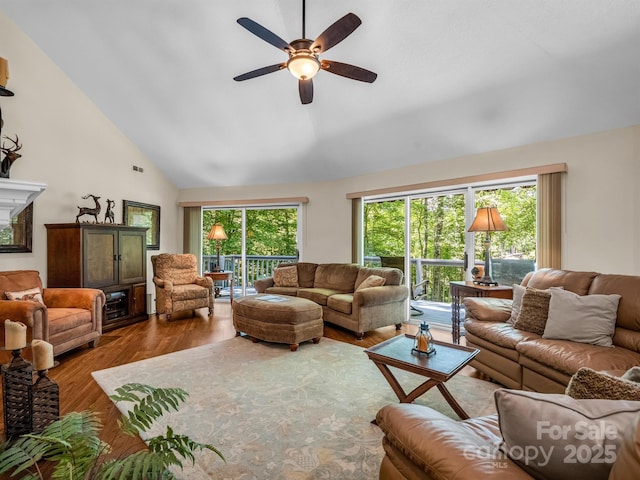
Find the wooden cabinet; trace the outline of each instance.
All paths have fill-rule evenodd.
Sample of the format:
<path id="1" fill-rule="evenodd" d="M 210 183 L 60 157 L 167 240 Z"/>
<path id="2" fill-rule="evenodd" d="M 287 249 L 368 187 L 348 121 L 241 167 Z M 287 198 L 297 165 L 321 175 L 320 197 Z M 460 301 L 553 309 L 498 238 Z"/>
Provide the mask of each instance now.
<path id="1" fill-rule="evenodd" d="M 148 318 L 146 311 L 146 228 L 106 224 L 88 224 L 70 223 L 68 224 L 46 224 L 47 232 L 47 286 L 52 287 L 82 287 L 103 289 L 107 298 L 102 330 L 106 331 Z"/>

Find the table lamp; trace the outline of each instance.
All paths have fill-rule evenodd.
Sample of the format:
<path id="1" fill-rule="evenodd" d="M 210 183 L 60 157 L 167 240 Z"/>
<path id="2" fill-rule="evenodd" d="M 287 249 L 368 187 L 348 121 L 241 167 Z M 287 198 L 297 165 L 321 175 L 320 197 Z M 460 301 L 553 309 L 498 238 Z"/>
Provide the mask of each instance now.
<path id="1" fill-rule="evenodd" d="M 214 271 L 222 271 L 222 268 L 220 266 L 220 253 L 221 241 L 228 238 L 225 231 L 223 226 L 219 223 L 215 223 L 211 228 L 207 238 L 210 240 L 216 240 L 217 263 L 213 270 Z"/>
<path id="2" fill-rule="evenodd" d="M 490 233 L 496 231 L 504 231 L 508 230 L 496 207 L 481 207 L 477 209 L 476 216 L 471 226 L 468 230 L 470 232 L 485 232 L 486 234 L 484 242 L 485 254 L 484 276 L 473 283 L 487 286 L 498 285 L 498 283 L 493 281 L 491 277 L 491 255 L 490 248 L 491 244 Z"/>

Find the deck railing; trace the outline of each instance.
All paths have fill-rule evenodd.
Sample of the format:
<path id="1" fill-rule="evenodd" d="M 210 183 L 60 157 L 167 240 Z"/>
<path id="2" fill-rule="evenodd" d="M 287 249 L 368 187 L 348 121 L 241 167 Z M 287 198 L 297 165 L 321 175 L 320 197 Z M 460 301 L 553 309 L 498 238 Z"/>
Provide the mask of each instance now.
<path id="1" fill-rule="evenodd" d="M 464 279 L 464 264 L 463 260 L 427 259 L 411 258 L 411 271 L 412 285 L 418 285 L 425 279 L 429 280 L 424 291 L 415 292 L 421 298 L 428 301 L 450 303 L 451 298 L 448 284 L 452 281 L 460 281 Z M 246 255 L 247 269 L 246 288 L 252 288 L 257 279 L 272 276 L 274 270 L 280 263 L 292 263 L 296 261 L 296 256 L 278 256 Z M 520 282 L 526 273 L 534 269 L 533 260 L 513 259 L 494 259 L 493 264 L 493 278 L 502 284 L 509 285 Z M 221 257 L 221 262 L 225 271 L 233 271 L 235 287 L 242 287 L 242 255 L 226 255 Z M 216 263 L 216 256 L 206 255 L 203 259 L 203 271 L 210 271 Z M 365 266 L 374 267 L 380 267 L 380 258 L 376 256 L 369 256 L 364 259 Z M 477 262 L 479 266 L 484 262 Z"/>

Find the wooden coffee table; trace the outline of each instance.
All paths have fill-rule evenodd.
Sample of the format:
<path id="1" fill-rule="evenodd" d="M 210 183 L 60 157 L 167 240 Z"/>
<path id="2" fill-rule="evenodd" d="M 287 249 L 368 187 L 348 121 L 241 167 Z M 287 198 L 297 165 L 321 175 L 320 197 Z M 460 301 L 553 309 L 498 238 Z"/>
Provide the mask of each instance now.
<path id="1" fill-rule="evenodd" d="M 430 356 L 415 354 L 411 351 L 414 344 L 414 337 L 409 335 L 400 335 L 365 350 L 370 360 L 374 362 L 388 382 L 401 403 L 411 403 L 432 388 L 436 386 L 445 399 L 460 418 L 468 420 L 469 416 L 458 403 L 444 384 L 465 366 L 479 353 L 478 349 L 436 341 L 433 342 L 436 348 L 436 353 Z M 393 367 L 429 378 L 407 394 L 389 368 Z"/>

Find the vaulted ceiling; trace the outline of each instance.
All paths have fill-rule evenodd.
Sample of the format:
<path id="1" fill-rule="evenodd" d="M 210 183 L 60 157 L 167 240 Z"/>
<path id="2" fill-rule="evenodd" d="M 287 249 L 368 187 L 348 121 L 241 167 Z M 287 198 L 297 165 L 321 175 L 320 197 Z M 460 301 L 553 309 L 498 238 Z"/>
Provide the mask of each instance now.
<path id="1" fill-rule="evenodd" d="M 353 34 L 320 57 L 361 66 L 379 74 L 372 85 L 321 72 L 314 79 L 314 103 L 301 105 L 296 79 L 285 70 L 242 82 L 233 82 L 233 76 L 287 60 L 285 53 L 256 37 L 235 22 L 240 17 L 249 17 L 288 41 L 301 38 L 302 0 L 0 0 L 0 10 L 15 22 L 115 124 L 180 188 L 327 180 L 620 127 L 640 124 L 640 0 L 307 0 L 306 33 L 311 40 L 349 11 L 359 16 L 363 23 Z"/>

